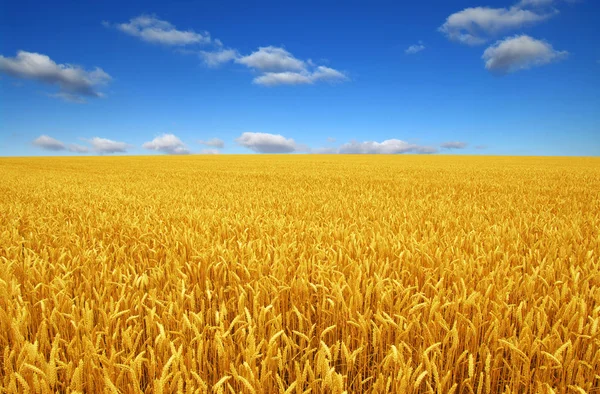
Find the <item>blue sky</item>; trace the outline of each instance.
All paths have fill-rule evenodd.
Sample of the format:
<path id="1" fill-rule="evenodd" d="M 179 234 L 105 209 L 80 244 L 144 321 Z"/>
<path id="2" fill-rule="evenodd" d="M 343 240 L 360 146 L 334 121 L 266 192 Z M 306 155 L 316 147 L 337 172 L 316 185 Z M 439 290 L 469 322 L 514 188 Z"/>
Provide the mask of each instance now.
<path id="1" fill-rule="evenodd" d="M 120 154 L 318 152 L 345 153 L 447 153 L 519 155 L 600 155 L 600 28 L 600 3 L 594 0 L 519 0 L 515 1 L 479 0 L 403 2 L 394 1 L 216 2 L 101 1 L 10 2 L 0 1 L 0 156 Z"/>

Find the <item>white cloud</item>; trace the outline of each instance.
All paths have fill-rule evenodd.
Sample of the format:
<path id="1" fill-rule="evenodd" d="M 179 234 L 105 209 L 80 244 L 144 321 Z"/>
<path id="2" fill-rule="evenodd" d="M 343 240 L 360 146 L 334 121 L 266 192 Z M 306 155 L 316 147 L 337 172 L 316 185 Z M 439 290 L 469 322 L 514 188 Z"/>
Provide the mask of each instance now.
<path id="1" fill-rule="evenodd" d="M 78 153 L 86 153 L 90 151 L 88 147 L 76 144 L 72 144 L 66 145 L 61 141 L 46 135 L 41 135 L 33 141 L 34 145 L 46 150 L 53 151 L 60 151 L 67 150 L 71 152 Z"/>
<path id="2" fill-rule="evenodd" d="M 215 50 L 209 51 L 186 51 L 190 53 L 198 53 L 208 67 L 217 67 L 223 64 L 233 61 L 253 70 L 259 74 L 252 80 L 254 84 L 270 86 L 281 85 L 299 85 L 313 84 L 317 82 L 339 82 L 348 80 L 346 74 L 330 67 L 316 65 L 311 59 L 305 61 L 297 58 L 283 47 L 270 46 L 260 47 L 249 55 L 242 56 L 236 49 L 223 49 L 223 43 L 219 41 Z"/>
<path id="3" fill-rule="evenodd" d="M 296 58 L 286 50 L 282 48 L 273 46 L 268 46 L 266 47 L 259 47 L 259 49 L 249 55 L 238 58 L 236 62 L 261 71 L 281 72 L 282 71 L 303 71 L 307 67 L 305 62 Z"/>
<path id="4" fill-rule="evenodd" d="M 87 153 L 89 152 L 89 148 L 85 146 L 77 144 L 69 144 L 67 149 L 71 152 L 78 153 Z"/>
<path id="5" fill-rule="evenodd" d="M 254 78 L 253 83 L 267 86 L 286 85 L 312 84 L 318 81 L 339 82 L 347 80 L 347 76 L 341 72 L 331 68 L 323 66 L 319 66 L 312 72 L 305 71 L 299 72 L 294 72 L 290 71 L 282 72 L 267 72 L 258 77 Z"/>
<path id="6" fill-rule="evenodd" d="M 313 82 L 308 73 L 301 73 L 288 71 L 286 72 L 268 72 L 258 77 L 254 78 L 253 83 L 261 85 L 271 86 L 280 85 L 289 85 L 308 84 L 312 84 Z"/>
<path id="7" fill-rule="evenodd" d="M 532 24 L 546 20 L 555 14 L 556 10 L 550 12 L 540 13 L 534 10 L 524 9 L 517 5 L 509 8 L 500 8 L 478 7 L 468 8 L 450 15 L 445 23 L 438 29 L 450 39 L 462 43 L 470 45 L 476 45 L 485 43 L 490 37 L 506 31 L 516 29 L 528 24 Z"/>
<path id="8" fill-rule="evenodd" d="M 357 141 L 352 141 L 343 145 L 339 149 L 339 153 L 346 154 L 384 154 L 415 153 L 434 153 L 438 151 L 433 147 L 425 146 L 421 146 L 396 139 L 390 139 L 382 142 L 370 141 L 361 142 Z"/>
<path id="9" fill-rule="evenodd" d="M 311 153 L 316 154 L 336 154 L 338 153 L 338 149 L 337 148 L 327 147 L 320 147 L 322 148 L 318 148 L 311 150 Z"/>
<path id="10" fill-rule="evenodd" d="M 59 86 L 60 92 L 52 96 L 72 101 L 79 102 L 83 101 L 83 96 L 92 97 L 101 97 L 104 95 L 98 91 L 98 87 L 107 83 L 111 80 L 110 76 L 100 68 L 96 67 L 94 70 L 87 71 L 78 66 L 67 64 L 58 64 L 45 55 L 37 53 L 22 51 L 18 51 L 16 57 L 12 58 L 8 58 L 0 55 L 0 71 L 11 76 L 18 78 L 34 80 L 45 83 Z"/>
<path id="11" fill-rule="evenodd" d="M 287 153 L 304 150 L 304 148 L 296 143 L 293 139 L 288 139 L 281 135 L 277 134 L 246 132 L 236 139 L 236 142 L 240 145 L 259 153 Z"/>
<path id="12" fill-rule="evenodd" d="M 195 44 L 203 44 L 210 43 L 211 39 L 208 32 L 198 33 L 192 30 L 183 31 L 175 29 L 175 26 L 168 22 L 160 19 L 153 15 L 140 15 L 140 16 L 130 19 L 129 23 L 122 23 L 114 25 L 117 29 L 127 34 L 140 38 L 145 41 L 152 43 L 156 43 L 165 45 L 180 46 Z"/>
<path id="13" fill-rule="evenodd" d="M 218 138 L 213 138 L 209 140 L 199 140 L 198 143 L 202 145 L 208 146 L 221 149 L 222 148 L 224 148 L 224 141 Z"/>
<path id="14" fill-rule="evenodd" d="M 449 149 L 462 149 L 466 148 L 468 144 L 466 142 L 458 141 L 451 141 L 443 143 L 440 145 L 442 148 Z"/>
<path id="15" fill-rule="evenodd" d="M 328 82 L 344 81 L 349 78 L 343 73 L 335 69 L 324 66 L 318 66 L 314 72 L 312 72 L 310 76 L 313 81 L 330 81 Z"/>
<path id="16" fill-rule="evenodd" d="M 67 149 L 64 143 L 56 139 L 46 135 L 41 135 L 33 141 L 33 144 L 45 150 L 56 151 L 61 151 Z"/>
<path id="17" fill-rule="evenodd" d="M 190 153 L 187 147 L 178 137 L 173 134 L 164 134 L 157 137 L 150 141 L 143 144 L 142 147 L 149 150 L 154 150 L 170 154 L 186 154 Z"/>
<path id="18" fill-rule="evenodd" d="M 113 153 L 126 152 L 129 147 L 127 143 L 115 141 L 109 139 L 94 137 L 89 141 L 95 151 L 99 153 Z"/>
<path id="19" fill-rule="evenodd" d="M 415 54 L 425 49 L 425 47 L 422 42 L 423 41 L 419 41 L 418 44 L 412 45 L 408 47 L 405 51 L 406 54 Z"/>
<path id="20" fill-rule="evenodd" d="M 220 49 L 220 50 L 209 52 L 211 51 L 201 51 L 200 55 L 203 59 L 205 64 L 210 67 L 217 67 L 224 63 L 237 59 L 239 55 L 237 51 L 232 49 Z"/>
<path id="21" fill-rule="evenodd" d="M 506 38 L 498 41 L 486 49 L 482 57 L 485 62 L 485 67 L 490 71 L 500 73 L 509 73 L 534 67 L 539 66 L 564 59 L 568 56 L 568 52 L 554 50 L 549 43 L 524 35 Z"/>
<path id="22" fill-rule="evenodd" d="M 331 137 L 327 137 L 327 142 L 333 143 L 336 142 L 336 138 Z"/>
<path id="23" fill-rule="evenodd" d="M 217 149 L 203 149 L 198 153 L 202 154 L 211 155 L 215 155 L 220 154 L 220 151 Z"/>

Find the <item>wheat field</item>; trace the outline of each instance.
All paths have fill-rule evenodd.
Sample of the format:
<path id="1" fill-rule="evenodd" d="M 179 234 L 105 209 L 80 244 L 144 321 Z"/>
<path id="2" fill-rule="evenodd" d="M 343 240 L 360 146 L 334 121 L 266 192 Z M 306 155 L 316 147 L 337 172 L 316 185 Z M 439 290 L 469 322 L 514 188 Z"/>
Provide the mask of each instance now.
<path id="1" fill-rule="evenodd" d="M 0 393 L 507 393 L 600 393 L 600 158 L 481 157 L 467 156 L 224 155 L 220 156 L 95 157 L 79 158 L 2 158 L 0 166 Z"/>

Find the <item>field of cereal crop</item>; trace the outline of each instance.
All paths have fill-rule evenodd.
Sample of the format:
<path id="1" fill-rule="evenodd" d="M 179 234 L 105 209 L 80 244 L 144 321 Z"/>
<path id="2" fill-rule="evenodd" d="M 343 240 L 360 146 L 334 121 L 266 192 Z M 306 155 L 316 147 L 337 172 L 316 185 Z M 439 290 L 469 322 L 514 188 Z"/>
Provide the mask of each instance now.
<path id="1" fill-rule="evenodd" d="M 0 392 L 167 393 L 600 393 L 600 158 L 489 157 L 465 156 L 271 155 L 51 158 L 0 158 Z"/>

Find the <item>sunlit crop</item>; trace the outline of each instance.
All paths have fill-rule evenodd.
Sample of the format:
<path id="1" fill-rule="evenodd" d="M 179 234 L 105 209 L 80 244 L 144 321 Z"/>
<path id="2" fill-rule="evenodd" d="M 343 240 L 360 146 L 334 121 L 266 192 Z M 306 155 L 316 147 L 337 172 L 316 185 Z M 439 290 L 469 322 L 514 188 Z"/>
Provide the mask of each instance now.
<path id="1" fill-rule="evenodd" d="M 600 392 L 600 160 L 591 158 L 536 158 L 441 156 L 247 155 L 241 156 L 116 157 L 0 159 L 0 392 L 163 393 L 590 393 Z"/>

